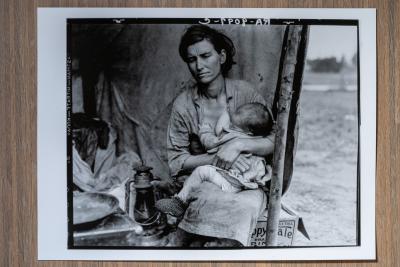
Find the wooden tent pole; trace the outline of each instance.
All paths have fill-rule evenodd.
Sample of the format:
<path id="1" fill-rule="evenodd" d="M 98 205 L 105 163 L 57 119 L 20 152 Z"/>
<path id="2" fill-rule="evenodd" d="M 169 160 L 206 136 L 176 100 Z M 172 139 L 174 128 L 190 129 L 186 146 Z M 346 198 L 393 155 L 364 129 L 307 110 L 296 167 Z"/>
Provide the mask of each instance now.
<path id="1" fill-rule="evenodd" d="M 287 43 L 283 46 L 286 51 L 281 52 L 286 54 L 283 63 L 282 74 L 280 84 L 280 89 L 279 98 L 277 103 L 278 107 L 277 112 L 276 132 L 273 162 L 273 171 L 269 196 L 266 246 L 277 246 L 278 227 L 281 207 L 281 201 L 285 161 L 286 146 L 288 125 L 291 104 L 293 89 L 293 84 L 295 73 L 298 54 L 306 51 L 299 51 L 300 47 L 300 42 L 303 34 L 303 27 L 309 27 L 300 25 L 298 26 L 288 26 L 288 36 Z M 304 64 L 304 62 L 299 62 L 300 64 Z"/>

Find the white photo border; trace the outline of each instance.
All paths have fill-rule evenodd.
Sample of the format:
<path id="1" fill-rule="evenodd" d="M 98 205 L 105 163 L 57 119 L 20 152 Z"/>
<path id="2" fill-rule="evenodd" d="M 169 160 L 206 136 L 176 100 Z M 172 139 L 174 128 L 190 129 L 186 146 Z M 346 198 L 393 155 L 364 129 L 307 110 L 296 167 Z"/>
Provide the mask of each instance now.
<path id="1" fill-rule="evenodd" d="M 93 260 L 176 261 L 208 261 L 303 260 L 356 260 L 365 259 L 372 260 L 376 258 L 375 230 L 375 187 L 376 153 L 376 9 L 217 9 L 137 8 L 38 8 L 38 108 L 37 117 L 38 127 L 37 142 L 38 238 L 38 260 Z M 360 185 L 358 189 L 360 196 L 360 228 L 361 242 L 360 246 L 349 247 L 285 248 L 245 249 L 241 250 L 233 249 L 216 250 L 154 249 L 68 249 L 67 243 L 68 235 L 67 198 L 67 126 L 66 117 L 67 103 L 66 85 L 67 47 L 67 18 L 194 18 L 221 17 L 236 18 L 245 17 L 275 19 L 285 18 L 298 19 L 346 19 L 359 21 L 359 66 L 360 80 L 359 84 L 360 110 L 359 142 L 360 146 Z"/>

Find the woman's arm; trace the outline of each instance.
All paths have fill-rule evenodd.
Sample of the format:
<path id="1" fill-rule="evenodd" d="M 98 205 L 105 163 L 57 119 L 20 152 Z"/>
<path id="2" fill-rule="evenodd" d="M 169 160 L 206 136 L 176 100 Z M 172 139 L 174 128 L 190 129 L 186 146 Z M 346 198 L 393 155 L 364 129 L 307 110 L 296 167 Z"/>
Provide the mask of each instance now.
<path id="1" fill-rule="evenodd" d="M 272 136 L 263 138 L 255 139 L 241 139 L 237 140 L 239 144 L 239 150 L 243 153 L 250 153 L 259 156 L 264 156 L 262 157 L 268 156 L 268 155 L 273 153 L 274 149 L 274 145 L 275 137 L 274 135 Z"/>
<path id="2" fill-rule="evenodd" d="M 235 139 L 226 144 L 219 149 L 214 159 L 213 164 L 218 167 L 225 169 L 230 169 L 234 163 L 241 153 L 250 153 L 254 155 L 262 156 L 266 156 L 274 152 L 274 135 L 263 138 L 250 138 L 252 139 L 241 138 Z"/>
<path id="3" fill-rule="evenodd" d="M 202 154 L 198 155 L 193 155 L 188 157 L 185 161 L 182 169 L 185 171 L 191 171 L 195 169 L 196 167 L 206 165 L 210 165 L 213 163 L 215 155 L 207 154 Z"/>

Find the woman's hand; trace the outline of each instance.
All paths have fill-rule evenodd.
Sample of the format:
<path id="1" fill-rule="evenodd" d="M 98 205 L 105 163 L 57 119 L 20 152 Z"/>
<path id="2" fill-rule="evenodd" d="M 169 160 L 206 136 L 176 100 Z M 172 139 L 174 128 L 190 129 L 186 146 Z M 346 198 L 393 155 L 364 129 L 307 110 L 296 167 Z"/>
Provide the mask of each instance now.
<path id="1" fill-rule="evenodd" d="M 240 140 L 236 139 L 229 142 L 220 147 L 213 161 L 213 165 L 226 170 L 229 170 L 236 161 L 241 153 L 242 151 L 242 146 Z M 244 169 L 248 168 L 248 164 L 245 163 L 245 160 L 241 160 L 238 164 L 238 169 Z"/>

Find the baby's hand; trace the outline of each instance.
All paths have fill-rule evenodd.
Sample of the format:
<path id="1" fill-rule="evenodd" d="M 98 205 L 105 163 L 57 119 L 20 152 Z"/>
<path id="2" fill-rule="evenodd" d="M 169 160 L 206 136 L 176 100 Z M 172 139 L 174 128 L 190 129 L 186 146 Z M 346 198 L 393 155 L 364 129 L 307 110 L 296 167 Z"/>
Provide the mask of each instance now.
<path id="1" fill-rule="evenodd" d="M 240 154 L 239 156 L 233 164 L 231 168 L 235 170 L 237 170 L 243 173 L 250 169 L 250 165 L 251 165 L 249 158 L 250 155 L 251 157 L 251 154 Z"/>
<path id="2" fill-rule="evenodd" d="M 270 165 L 266 165 L 266 170 L 265 170 L 266 172 L 264 176 L 260 179 L 256 181 L 258 185 L 265 186 L 266 182 L 270 180 L 271 180 L 272 174 L 272 167 Z"/>

